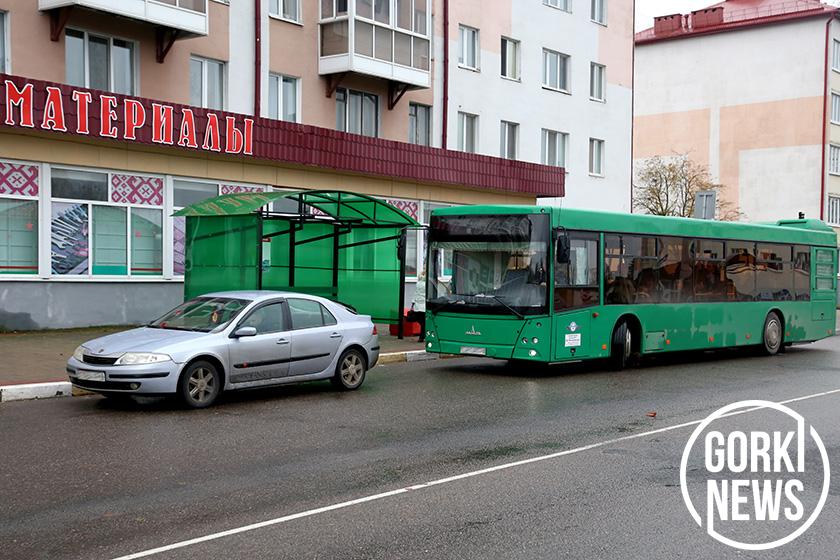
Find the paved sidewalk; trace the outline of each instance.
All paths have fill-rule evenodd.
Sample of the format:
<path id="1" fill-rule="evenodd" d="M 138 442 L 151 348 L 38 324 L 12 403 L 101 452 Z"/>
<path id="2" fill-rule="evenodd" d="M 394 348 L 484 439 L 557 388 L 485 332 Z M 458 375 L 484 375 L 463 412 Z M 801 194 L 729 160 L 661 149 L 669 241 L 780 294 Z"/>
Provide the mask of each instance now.
<path id="1" fill-rule="evenodd" d="M 10 333 L 0 333 L 0 356 L 4 356 L 0 364 L 0 386 L 58 381 L 66 381 L 65 364 L 77 346 L 89 340 L 126 329 L 131 327 L 103 327 Z M 380 336 L 381 354 L 417 351 L 423 350 L 423 344 L 419 343 L 416 336 L 400 340 L 388 334 L 387 326 L 378 325 Z"/>

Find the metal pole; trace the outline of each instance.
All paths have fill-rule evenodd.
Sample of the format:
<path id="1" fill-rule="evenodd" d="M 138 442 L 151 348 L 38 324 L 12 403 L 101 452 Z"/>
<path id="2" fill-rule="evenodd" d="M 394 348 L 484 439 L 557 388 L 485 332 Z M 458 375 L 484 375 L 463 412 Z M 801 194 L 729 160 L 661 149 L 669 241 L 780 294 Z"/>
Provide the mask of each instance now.
<path id="1" fill-rule="evenodd" d="M 257 289 L 262 291 L 263 283 L 263 247 L 262 243 L 263 229 L 263 217 L 261 211 L 257 215 L 257 250 L 256 254 L 257 258 Z"/>
<path id="2" fill-rule="evenodd" d="M 339 244 L 340 226 L 334 224 L 333 262 L 333 275 L 332 279 L 333 287 L 333 294 L 335 298 L 338 298 L 338 286 L 339 272 L 338 268 L 339 264 Z"/>
<path id="3" fill-rule="evenodd" d="M 400 273 L 399 274 L 399 300 L 398 311 L 399 315 L 398 330 L 398 339 L 404 339 L 404 310 L 405 288 L 405 259 L 406 233 L 404 229 L 402 229 L 398 243 L 398 256 Z"/>

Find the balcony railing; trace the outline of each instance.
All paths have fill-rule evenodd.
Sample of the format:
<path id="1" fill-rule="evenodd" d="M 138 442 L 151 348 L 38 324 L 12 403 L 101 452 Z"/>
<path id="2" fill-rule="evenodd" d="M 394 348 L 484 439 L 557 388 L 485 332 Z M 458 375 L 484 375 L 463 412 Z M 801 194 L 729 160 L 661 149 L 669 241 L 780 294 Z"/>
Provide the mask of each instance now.
<path id="1" fill-rule="evenodd" d="M 430 87 L 431 43 L 431 12 L 428 0 L 359 0 L 349 3 L 344 0 L 322 0 L 320 25 L 319 68 L 321 74 L 353 72 L 384 78 L 416 87 Z"/>
<path id="2" fill-rule="evenodd" d="M 208 34 L 208 0 L 46 0 L 38 0 L 38 7 L 42 12 L 62 8 L 80 7 L 113 14 L 181 31 L 193 36 Z"/>

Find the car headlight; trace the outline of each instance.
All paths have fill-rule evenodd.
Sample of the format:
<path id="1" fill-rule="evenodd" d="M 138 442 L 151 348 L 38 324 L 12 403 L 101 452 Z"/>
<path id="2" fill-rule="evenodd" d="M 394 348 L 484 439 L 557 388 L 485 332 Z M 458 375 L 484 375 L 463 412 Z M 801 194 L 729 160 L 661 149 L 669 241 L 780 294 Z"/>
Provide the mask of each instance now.
<path id="1" fill-rule="evenodd" d="M 115 365 L 136 365 L 157 363 L 171 360 L 170 356 L 165 354 L 136 352 L 129 352 L 122 355 L 115 363 Z"/>
<path id="2" fill-rule="evenodd" d="M 74 350 L 73 354 L 73 358 L 81 362 L 83 361 L 84 354 L 86 350 L 86 348 L 85 347 L 80 345 Z"/>

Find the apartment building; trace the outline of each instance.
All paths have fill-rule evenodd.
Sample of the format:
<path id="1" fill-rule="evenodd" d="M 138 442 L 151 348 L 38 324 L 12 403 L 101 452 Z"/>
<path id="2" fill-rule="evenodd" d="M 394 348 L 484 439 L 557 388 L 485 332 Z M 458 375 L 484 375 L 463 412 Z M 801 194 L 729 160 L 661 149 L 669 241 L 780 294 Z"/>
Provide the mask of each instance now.
<path id="1" fill-rule="evenodd" d="M 724 197 L 741 210 L 748 221 L 763 221 L 794 217 L 800 212 L 824 219 L 840 231 L 840 23 L 837 10 L 815 0 L 728 0 L 689 14 L 674 14 L 656 18 L 654 27 L 636 34 L 636 75 L 634 156 L 637 167 L 650 157 L 687 153 L 692 159 L 708 167 L 714 180 L 725 186 Z"/>
<path id="2" fill-rule="evenodd" d="M 567 188 L 563 205 L 623 211 L 630 211 L 632 111 L 634 2 L 630 0 L 502 0 L 491 2 L 476 0 L 451 1 L 448 16 L 448 92 L 439 96 L 446 99 L 446 140 L 448 148 L 565 167 Z M 442 87 L 444 67 L 435 67 L 435 84 Z"/>
<path id="3" fill-rule="evenodd" d="M 170 215 L 179 208 L 219 194 L 271 189 L 343 189 L 379 196 L 425 223 L 434 208 L 456 204 L 525 203 L 568 196 L 571 205 L 629 208 L 632 2 L 597 0 L 544 0 L 485 2 L 463 0 L 0 0 L 0 277 L 0 328 L 41 328 L 136 322 L 171 306 L 182 298 L 184 267 L 184 222 Z M 408 232 L 407 293 L 410 298 L 423 261 L 423 234 Z M 458 144 L 460 114 L 473 115 L 474 142 Z M 503 40 L 518 42 L 506 63 L 499 53 Z M 476 56 L 472 69 L 458 58 L 462 47 Z M 475 30 L 471 48 L 460 35 L 465 26 Z M 569 167 L 575 194 L 565 189 L 564 167 Z M 516 74 L 502 74 L 515 60 Z"/>

